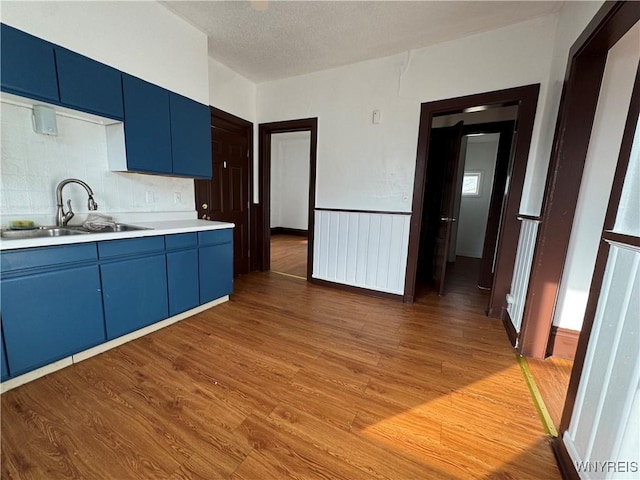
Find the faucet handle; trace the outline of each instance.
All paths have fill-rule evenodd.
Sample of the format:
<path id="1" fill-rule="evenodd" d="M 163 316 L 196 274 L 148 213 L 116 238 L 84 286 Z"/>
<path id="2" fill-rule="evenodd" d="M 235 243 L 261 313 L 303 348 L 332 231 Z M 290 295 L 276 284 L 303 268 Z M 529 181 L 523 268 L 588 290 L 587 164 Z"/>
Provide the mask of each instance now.
<path id="1" fill-rule="evenodd" d="M 88 208 L 91 212 L 92 211 L 98 210 L 98 205 L 95 201 L 92 195 L 89 195 L 88 200 Z"/>
<path id="2" fill-rule="evenodd" d="M 71 203 L 71 199 L 67 200 L 68 211 L 64 214 L 63 219 L 63 225 L 66 225 L 70 219 L 74 217 L 74 213 L 72 209 Z"/>

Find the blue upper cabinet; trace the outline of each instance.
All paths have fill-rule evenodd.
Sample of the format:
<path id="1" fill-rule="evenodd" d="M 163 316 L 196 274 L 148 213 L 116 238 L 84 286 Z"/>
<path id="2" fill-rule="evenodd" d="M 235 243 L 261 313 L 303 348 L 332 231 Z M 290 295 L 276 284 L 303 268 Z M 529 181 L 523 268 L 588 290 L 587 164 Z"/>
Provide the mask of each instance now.
<path id="1" fill-rule="evenodd" d="M 124 102 L 124 123 L 127 164 L 128 170 L 152 173 L 172 173 L 171 134 L 171 127 L 168 91 L 152 84 L 124 73 L 122 79 Z"/>
<path id="2" fill-rule="evenodd" d="M 173 174 L 201 178 L 212 178 L 211 143 L 211 127 L 209 107 L 190 99 L 174 93 L 170 93 L 171 129 L 173 164 Z"/>
<path id="3" fill-rule="evenodd" d="M 58 102 L 59 98 L 54 49 L 54 45 L 2 23 L 0 27 L 0 82 L 2 90 L 15 94 L 45 101 Z"/>
<path id="4" fill-rule="evenodd" d="M 121 72 L 113 68 L 86 57 L 73 52 L 61 47 L 55 47 L 56 61 L 61 104 L 79 110 L 120 120 L 124 119 L 123 108 L 123 100 L 121 80 Z"/>

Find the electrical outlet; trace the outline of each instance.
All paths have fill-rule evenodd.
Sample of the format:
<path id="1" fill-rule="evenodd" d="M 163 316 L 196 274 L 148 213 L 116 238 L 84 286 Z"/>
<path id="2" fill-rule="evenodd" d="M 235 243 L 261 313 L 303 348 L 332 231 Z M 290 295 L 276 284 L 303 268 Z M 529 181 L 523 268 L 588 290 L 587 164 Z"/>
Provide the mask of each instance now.
<path id="1" fill-rule="evenodd" d="M 147 191 L 146 194 L 145 199 L 146 197 L 146 203 L 155 203 L 155 193 L 152 191 Z"/>
<path id="2" fill-rule="evenodd" d="M 180 204 L 181 202 L 181 192 L 174 192 L 174 204 Z"/>

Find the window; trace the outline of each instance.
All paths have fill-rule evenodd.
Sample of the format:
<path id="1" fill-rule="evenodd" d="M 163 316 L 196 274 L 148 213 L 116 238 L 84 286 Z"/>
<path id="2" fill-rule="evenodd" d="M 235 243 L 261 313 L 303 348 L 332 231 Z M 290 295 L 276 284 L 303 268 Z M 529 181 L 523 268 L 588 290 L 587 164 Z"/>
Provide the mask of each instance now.
<path id="1" fill-rule="evenodd" d="M 463 177 L 462 188 L 462 196 L 467 196 L 476 197 L 480 196 L 481 192 L 481 182 L 482 172 L 465 172 Z"/>

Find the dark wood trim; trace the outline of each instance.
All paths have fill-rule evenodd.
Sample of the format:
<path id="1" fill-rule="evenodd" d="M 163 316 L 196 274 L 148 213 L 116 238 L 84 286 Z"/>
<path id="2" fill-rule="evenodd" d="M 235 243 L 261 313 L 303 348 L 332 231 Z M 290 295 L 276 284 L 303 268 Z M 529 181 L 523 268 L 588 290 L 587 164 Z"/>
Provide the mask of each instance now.
<path id="1" fill-rule="evenodd" d="M 602 236 L 603 240 L 604 240 L 610 243 L 615 243 L 627 245 L 635 247 L 640 249 L 640 237 L 633 236 L 624 234 L 616 233 L 612 231 L 605 231 Z"/>
<path id="2" fill-rule="evenodd" d="M 532 215 L 527 215 L 521 214 L 517 216 L 518 220 L 523 220 L 536 221 L 540 222 L 541 221 L 541 217 Z"/>
<path id="3" fill-rule="evenodd" d="M 359 287 L 329 281 L 315 278 L 311 278 L 310 283 L 348 292 L 378 298 L 388 299 L 403 302 L 403 296 L 399 294 L 395 294 Z"/>
<path id="4" fill-rule="evenodd" d="M 516 331 L 512 320 L 509 313 L 506 308 L 502 311 L 501 319 L 511 345 L 515 348 L 517 343 L 518 335 Z"/>
<path id="5" fill-rule="evenodd" d="M 211 123 L 214 127 L 221 128 L 232 131 L 242 131 L 248 128 L 253 129 L 253 123 L 235 115 L 231 114 L 213 106 L 210 106 L 211 119 Z"/>
<path id="6" fill-rule="evenodd" d="M 581 480 L 578 474 L 574 463 L 570 456 L 562 439 L 562 435 L 551 440 L 551 446 L 560 470 L 563 480 Z"/>
<path id="7" fill-rule="evenodd" d="M 275 235 L 279 234 L 284 235 L 290 235 L 304 237 L 308 237 L 308 230 L 297 229 L 282 227 L 272 227 L 270 230 L 271 235 Z"/>
<path id="8" fill-rule="evenodd" d="M 520 223 L 517 219 L 523 187 L 540 85 L 531 85 L 467 96 L 433 102 L 423 103 L 421 109 L 414 184 L 414 189 L 410 229 L 404 300 L 408 302 L 412 301 L 415 294 L 416 275 L 426 175 L 426 169 L 432 119 L 437 115 L 460 112 L 466 108 L 482 105 L 518 105 L 517 136 L 512 159 L 510 188 L 503 210 L 501 226 L 498 238 L 498 248 L 492 289 L 487 312 L 489 316 L 498 317 L 506 304 L 506 295 L 510 290 L 520 229 Z"/>
<path id="9" fill-rule="evenodd" d="M 553 356 L 573 360 L 576 353 L 580 331 L 561 328 L 562 327 L 552 326 L 549 340 L 547 348 L 547 356 Z"/>
<path id="10" fill-rule="evenodd" d="M 316 207 L 316 211 L 342 212 L 351 213 L 377 214 L 403 215 L 411 215 L 411 212 L 382 211 L 366 210 L 344 209 L 330 208 L 326 208 Z"/>
<path id="11" fill-rule="evenodd" d="M 555 309 L 556 301 L 564 267 L 592 128 L 608 51 L 640 17 L 640 4 L 633 2 L 605 3 L 572 48 L 562 97 L 546 184 L 541 216 L 543 220 L 538 231 L 520 335 L 519 352 L 524 355 L 542 359 L 546 353 Z"/>
<path id="12" fill-rule="evenodd" d="M 271 172 L 271 134 L 310 131 L 310 165 L 308 224 L 307 277 L 307 281 L 311 280 L 313 269 L 314 221 L 316 190 L 317 136 L 317 128 L 318 122 L 317 118 L 302 119 L 259 124 L 259 181 L 260 189 L 259 196 L 262 213 L 260 220 L 258 241 L 261 249 L 259 269 L 263 271 L 270 270 L 270 214 Z"/>
<path id="13" fill-rule="evenodd" d="M 585 359 L 597 308 L 610 248 L 610 244 L 605 241 L 601 241 L 598 251 L 588 299 L 571 375 L 559 430 L 563 432 L 568 429 L 574 408 Z M 629 160 L 640 111 L 640 67 L 637 72 L 630 104 L 625 126 L 617 165 L 603 229 L 603 239 L 607 236 L 611 236 L 621 243 L 625 243 L 637 246 L 639 241 L 636 237 L 609 233 L 614 227 L 621 194 L 628 167 Z M 619 21 L 614 17 L 610 21 Z"/>

